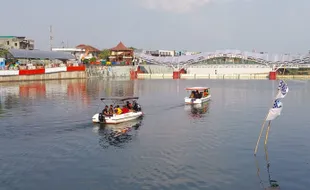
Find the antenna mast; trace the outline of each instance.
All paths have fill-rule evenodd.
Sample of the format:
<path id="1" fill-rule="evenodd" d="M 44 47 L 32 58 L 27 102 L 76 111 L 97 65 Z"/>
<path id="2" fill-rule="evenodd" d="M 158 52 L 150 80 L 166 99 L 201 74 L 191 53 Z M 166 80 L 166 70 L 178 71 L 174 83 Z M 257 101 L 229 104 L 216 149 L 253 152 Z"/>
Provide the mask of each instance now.
<path id="1" fill-rule="evenodd" d="M 52 50 L 53 42 L 52 44 L 53 40 L 53 36 L 52 25 L 50 25 L 50 51 L 52 51 Z"/>

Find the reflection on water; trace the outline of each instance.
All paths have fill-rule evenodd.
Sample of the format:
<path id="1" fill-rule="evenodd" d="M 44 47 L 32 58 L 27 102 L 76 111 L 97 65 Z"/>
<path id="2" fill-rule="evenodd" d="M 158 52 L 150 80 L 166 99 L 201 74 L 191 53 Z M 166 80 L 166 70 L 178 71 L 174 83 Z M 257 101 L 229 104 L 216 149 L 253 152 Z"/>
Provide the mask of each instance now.
<path id="1" fill-rule="evenodd" d="M 210 101 L 206 102 L 205 102 L 201 104 L 187 105 L 185 105 L 185 110 L 190 112 L 189 113 L 190 117 L 196 118 L 200 118 L 202 117 L 209 112 L 210 102 Z"/>
<path id="2" fill-rule="evenodd" d="M 136 134 L 142 123 L 142 119 L 138 119 L 136 120 L 130 121 L 118 124 L 112 125 L 114 124 L 95 124 L 94 131 L 97 132 L 100 137 L 99 142 L 100 146 L 105 149 L 110 147 L 111 146 L 115 147 L 122 148 L 128 143 L 133 140 Z"/>
<path id="3" fill-rule="evenodd" d="M 268 154 L 268 150 L 266 146 L 264 148 L 265 157 L 265 161 L 267 170 L 268 180 L 268 184 L 266 188 L 265 185 L 262 179 L 261 178 L 260 170 L 261 171 L 259 164 L 259 163 L 256 156 L 255 157 L 254 155 L 256 164 L 257 170 L 257 175 L 259 179 L 261 187 L 265 190 L 280 190 L 280 187 L 277 181 L 273 179 L 272 180 L 270 169 L 270 164 Z"/>
<path id="4" fill-rule="evenodd" d="M 94 80 L 77 79 L 75 80 L 45 81 L 35 81 L 16 83 L 0 83 L 0 115 L 6 111 L 14 108 L 20 104 L 24 107 L 32 105 L 37 104 L 48 99 L 51 100 L 64 103 L 63 101 L 67 99 L 67 102 L 73 102 L 77 103 L 84 108 L 90 105 L 92 98 L 100 98 L 99 96 L 134 96 L 134 83 L 131 81 L 102 81 Z"/>
<path id="5" fill-rule="evenodd" d="M 273 98 L 274 85 L 278 85 L 278 81 L 252 80 L 202 80 L 143 80 L 125 81 L 93 80 L 74 80 L 10 83 L 0 83 L 0 115 L 1 119 L 0 132 L 0 189 L 23 189 L 40 190 L 69 189 L 82 190 L 87 189 L 98 190 L 103 188 L 111 190 L 118 189 L 134 190 L 139 189 L 185 190 L 190 189 L 213 189 L 230 190 L 234 189 L 257 190 L 261 189 L 257 179 L 256 168 L 253 162 L 252 149 L 255 144 L 261 123 L 269 106 L 269 100 Z M 259 173 L 265 184 L 264 190 L 274 185 L 275 179 L 281 182 L 281 188 L 299 190 L 306 190 L 310 185 L 308 178 L 310 174 L 309 153 L 310 146 L 308 142 L 310 130 L 307 110 L 310 106 L 309 95 L 310 83 L 303 84 L 291 82 L 291 95 L 285 99 L 285 108 L 282 118 L 275 123 L 277 132 L 271 134 L 270 143 L 272 166 L 263 163 L 264 158 L 259 156 L 262 169 Z M 145 113 L 143 120 L 138 120 L 117 125 L 108 125 L 102 126 L 92 124 L 91 117 L 95 114 L 101 97 L 112 96 L 133 96 L 139 96 L 139 101 Z M 211 87 L 213 96 L 211 102 L 193 106 L 184 106 L 185 86 L 203 86 L 207 83 Z"/>

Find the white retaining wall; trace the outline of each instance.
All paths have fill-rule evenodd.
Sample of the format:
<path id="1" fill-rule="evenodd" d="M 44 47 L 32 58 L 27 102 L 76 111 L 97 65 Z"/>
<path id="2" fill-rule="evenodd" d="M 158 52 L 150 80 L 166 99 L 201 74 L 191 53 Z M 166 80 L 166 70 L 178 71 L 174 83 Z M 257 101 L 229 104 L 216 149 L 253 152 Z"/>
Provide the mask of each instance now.
<path id="1" fill-rule="evenodd" d="M 268 73 L 273 70 L 272 69 L 272 68 L 265 67 L 267 68 L 236 68 L 230 67 L 232 68 L 188 68 L 187 71 L 188 74 L 210 74 L 214 75 L 219 74 L 253 74 L 264 73 Z"/>
<path id="2" fill-rule="evenodd" d="M 0 70 L 0 76 L 10 76 L 19 75 L 19 70 Z"/>
<path id="3" fill-rule="evenodd" d="M 45 73 L 49 73 L 60 72 L 66 72 L 67 71 L 67 67 L 56 67 L 52 68 L 45 68 Z"/>

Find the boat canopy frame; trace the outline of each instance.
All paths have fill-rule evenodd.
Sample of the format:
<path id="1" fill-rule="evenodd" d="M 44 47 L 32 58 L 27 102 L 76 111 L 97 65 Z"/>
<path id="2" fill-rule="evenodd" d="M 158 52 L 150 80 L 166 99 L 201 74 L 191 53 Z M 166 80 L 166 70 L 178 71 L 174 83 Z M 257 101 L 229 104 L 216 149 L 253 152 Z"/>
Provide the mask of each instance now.
<path id="1" fill-rule="evenodd" d="M 125 101 L 132 100 L 136 100 L 140 98 L 138 97 L 104 97 L 100 98 L 100 99 L 103 104 L 108 105 L 103 102 L 106 101 L 111 101 L 113 105 L 114 105 L 119 102 L 120 103 L 124 103 Z"/>
<path id="2" fill-rule="evenodd" d="M 208 87 L 188 87 L 184 89 L 187 91 L 196 91 L 196 90 L 200 91 L 200 92 L 205 90 L 209 91 L 211 89 Z"/>

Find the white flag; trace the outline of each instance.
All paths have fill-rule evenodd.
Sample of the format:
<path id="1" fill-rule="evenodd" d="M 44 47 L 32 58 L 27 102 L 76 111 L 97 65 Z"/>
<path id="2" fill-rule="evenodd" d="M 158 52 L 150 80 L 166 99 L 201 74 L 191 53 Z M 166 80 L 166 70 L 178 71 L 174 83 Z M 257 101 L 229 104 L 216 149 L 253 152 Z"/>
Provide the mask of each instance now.
<path id="1" fill-rule="evenodd" d="M 282 90 L 278 90 L 278 92 L 275 99 L 280 99 L 281 97 L 281 99 L 285 97 L 287 94 L 289 90 L 290 89 L 286 86 L 287 87 Z"/>
<path id="2" fill-rule="evenodd" d="M 269 111 L 266 121 L 270 121 L 275 119 L 279 116 L 281 115 L 282 107 L 280 108 L 271 108 Z"/>
<path id="3" fill-rule="evenodd" d="M 284 98 L 287 94 L 289 90 L 289 89 L 287 85 L 284 81 L 281 80 L 279 83 L 277 96 L 276 97 L 275 99 Z"/>
<path id="4" fill-rule="evenodd" d="M 266 121 L 270 121 L 275 119 L 279 116 L 280 116 L 283 106 L 282 101 L 281 103 L 279 99 L 276 99 L 272 108 L 270 109 L 268 114 L 267 117 Z"/>

